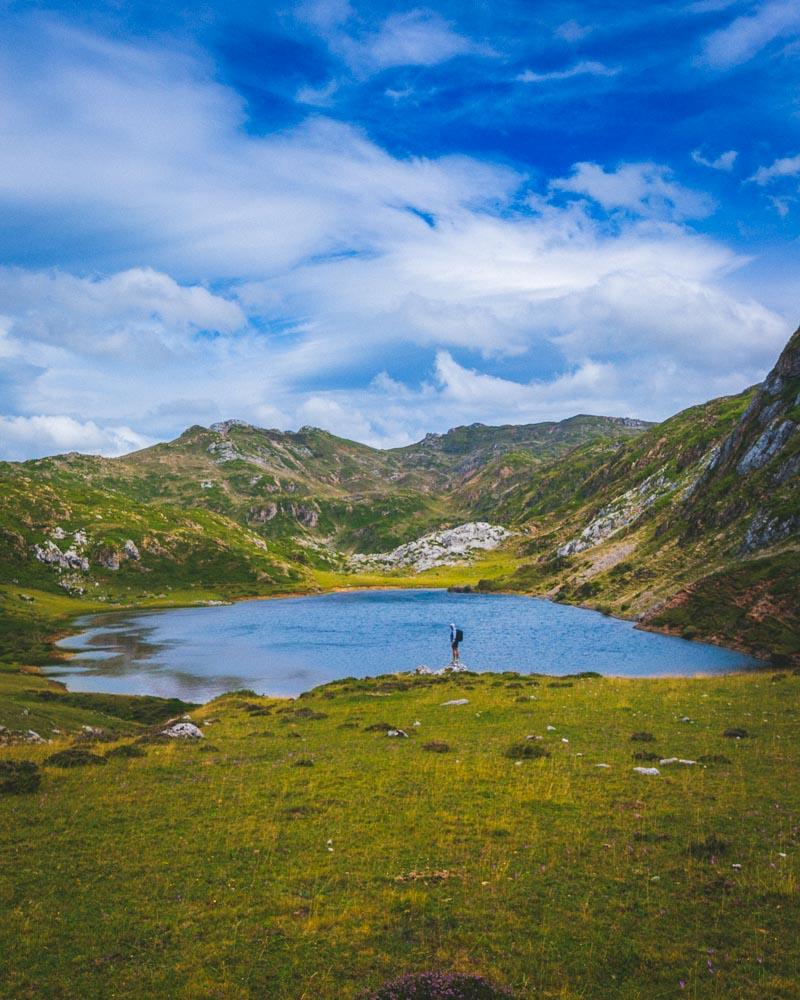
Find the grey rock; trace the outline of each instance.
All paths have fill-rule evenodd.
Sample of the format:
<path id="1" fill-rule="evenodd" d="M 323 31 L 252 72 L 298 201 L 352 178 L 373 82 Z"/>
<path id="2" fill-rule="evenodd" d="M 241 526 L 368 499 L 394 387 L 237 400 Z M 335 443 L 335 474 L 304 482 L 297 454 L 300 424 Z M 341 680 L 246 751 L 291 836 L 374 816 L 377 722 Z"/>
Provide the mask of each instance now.
<path id="1" fill-rule="evenodd" d="M 197 726 L 190 722 L 183 721 L 172 725 L 162 731 L 161 735 L 172 738 L 187 739 L 200 739 L 204 738 L 204 734 Z"/>
<path id="2" fill-rule="evenodd" d="M 138 548 L 131 538 L 124 543 L 123 552 L 126 558 L 130 560 L 137 561 L 140 559 L 140 553 Z"/>
<path id="3" fill-rule="evenodd" d="M 659 776 L 660 772 L 658 768 L 654 767 L 634 767 L 633 770 L 635 772 L 643 775 L 654 776 Z"/>
<path id="4" fill-rule="evenodd" d="M 412 568 L 416 573 L 438 566 L 450 565 L 469 560 L 475 551 L 496 549 L 514 534 L 504 527 L 483 522 L 468 522 L 454 528 L 432 533 L 398 547 L 390 552 L 373 554 L 354 554 L 348 562 L 352 569 L 376 568 L 381 569 Z"/>
<path id="5" fill-rule="evenodd" d="M 789 420 L 785 420 L 778 424 L 770 426 L 759 437 L 740 460 L 736 467 L 738 473 L 742 474 L 762 468 L 781 450 L 797 428 L 796 424 Z"/>
<path id="6" fill-rule="evenodd" d="M 36 559 L 45 564 L 54 566 L 60 569 L 72 569 L 87 572 L 89 568 L 89 560 L 80 555 L 72 548 L 64 552 L 49 539 L 41 546 L 37 544 L 33 546 Z"/>
<path id="7" fill-rule="evenodd" d="M 461 699 L 455 699 L 447 701 L 444 703 L 442 703 L 442 706 L 460 706 L 464 705 L 469 704 L 469 700 L 465 698 Z"/>

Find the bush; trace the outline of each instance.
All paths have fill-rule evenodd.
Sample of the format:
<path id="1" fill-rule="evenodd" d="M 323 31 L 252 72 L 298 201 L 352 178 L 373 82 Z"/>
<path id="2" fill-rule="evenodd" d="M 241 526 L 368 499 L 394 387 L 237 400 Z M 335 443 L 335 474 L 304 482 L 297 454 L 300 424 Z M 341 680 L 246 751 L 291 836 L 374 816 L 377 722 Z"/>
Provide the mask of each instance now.
<path id="1" fill-rule="evenodd" d="M 652 733 L 644 731 L 639 732 L 632 733 L 631 740 L 637 742 L 651 742 L 655 741 L 655 737 Z"/>
<path id="2" fill-rule="evenodd" d="M 422 748 L 427 751 L 441 753 L 449 752 L 451 748 L 445 741 L 433 741 L 430 741 L 424 744 Z"/>
<path id="3" fill-rule="evenodd" d="M 0 793 L 11 794 L 17 794 L 36 791 L 40 785 L 41 779 L 38 766 L 35 762 L 27 760 L 6 760 L 0 762 Z"/>
<path id="4" fill-rule="evenodd" d="M 550 756 L 550 751 L 538 743 L 533 741 L 527 741 L 514 744 L 505 751 L 505 755 L 513 759 L 536 759 L 545 758 Z"/>
<path id="5" fill-rule="evenodd" d="M 138 746 L 130 744 L 124 744 L 109 750 L 105 755 L 106 759 L 121 758 L 138 758 L 146 756 L 145 750 Z"/>
<path id="6" fill-rule="evenodd" d="M 368 991 L 361 994 L 360 1000 L 514 1000 L 513 994 L 503 988 L 493 985 L 481 976 L 457 973 L 437 972 L 424 972 L 406 975 L 387 982 L 374 991 Z"/>
<path id="7" fill-rule="evenodd" d="M 70 748 L 58 752 L 45 759 L 44 764 L 64 768 L 68 768 L 89 765 L 103 765 L 107 763 L 105 757 L 97 755 L 81 748 Z"/>

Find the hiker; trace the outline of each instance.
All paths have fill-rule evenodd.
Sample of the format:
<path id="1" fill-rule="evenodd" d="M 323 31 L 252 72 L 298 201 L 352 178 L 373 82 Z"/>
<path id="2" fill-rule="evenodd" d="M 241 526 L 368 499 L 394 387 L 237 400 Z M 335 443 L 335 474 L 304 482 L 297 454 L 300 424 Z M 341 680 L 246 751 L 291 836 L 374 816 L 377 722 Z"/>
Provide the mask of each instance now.
<path id="1" fill-rule="evenodd" d="M 456 627 L 455 623 L 450 623 L 450 636 L 452 656 L 452 663 L 459 663 L 459 645 L 463 638 L 463 631 L 459 628 Z"/>

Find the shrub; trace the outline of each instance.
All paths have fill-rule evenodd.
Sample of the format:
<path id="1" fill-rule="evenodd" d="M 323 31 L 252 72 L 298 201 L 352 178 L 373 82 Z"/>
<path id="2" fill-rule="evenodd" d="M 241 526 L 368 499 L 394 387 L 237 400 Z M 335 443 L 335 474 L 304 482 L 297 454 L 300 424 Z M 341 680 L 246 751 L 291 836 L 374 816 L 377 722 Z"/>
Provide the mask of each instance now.
<path id="1" fill-rule="evenodd" d="M 73 747 L 58 752 L 46 758 L 44 762 L 45 765 L 67 768 L 89 765 L 104 765 L 106 761 L 105 757 L 94 754 L 87 750 L 81 748 Z"/>
<path id="2" fill-rule="evenodd" d="M 362 993 L 359 1000 L 514 1000 L 513 994 L 507 990 L 492 984 L 481 976 L 459 973 L 437 972 L 425 972 L 405 975 L 385 983 L 376 990 Z"/>
<path id="3" fill-rule="evenodd" d="M 106 759 L 121 758 L 138 758 L 146 756 L 146 751 L 140 747 L 132 744 L 123 744 L 108 751 L 105 755 Z"/>
<path id="4" fill-rule="evenodd" d="M 38 766 L 35 762 L 27 760 L 5 760 L 0 762 L 0 793 L 11 794 L 17 794 L 36 791 L 40 785 L 41 779 Z"/>
<path id="5" fill-rule="evenodd" d="M 433 740 L 423 744 L 423 750 L 439 753 L 449 752 L 451 748 L 446 742 Z"/>
<path id="6" fill-rule="evenodd" d="M 723 734 L 725 737 L 739 739 L 746 738 L 750 735 L 746 729 L 735 727 L 726 729 Z"/>
<path id="7" fill-rule="evenodd" d="M 550 757 L 550 751 L 540 744 L 533 741 L 527 741 L 514 744 L 505 751 L 505 755 L 513 759 L 535 759 Z"/>
<path id="8" fill-rule="evenodd" d="M 655 741 L 655 737 L 652 733 L 644 731 L 639 732 L 632 733 L 631 739 L 632 741 L 641 742 L 651 742 Z"/>

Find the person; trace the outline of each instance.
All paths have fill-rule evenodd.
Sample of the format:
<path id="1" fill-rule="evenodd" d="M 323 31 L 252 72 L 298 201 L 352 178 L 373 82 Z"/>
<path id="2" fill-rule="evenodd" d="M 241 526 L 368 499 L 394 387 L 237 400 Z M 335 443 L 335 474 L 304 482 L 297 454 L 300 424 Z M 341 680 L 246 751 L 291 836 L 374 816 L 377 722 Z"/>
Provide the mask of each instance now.
<path id="1" fill-rule="evenodd" d="M 450 623 L 450 636 L 452 656 L 452 662 L 455 663 L 459 662 L 459 643 L 461 639 L 461 631 L 456 627 L 455 623 Z"/>

